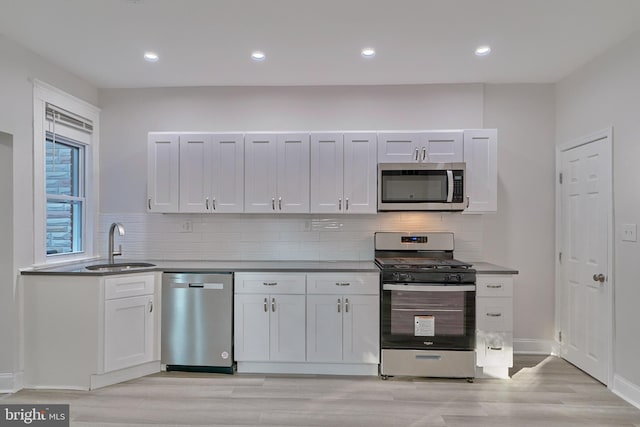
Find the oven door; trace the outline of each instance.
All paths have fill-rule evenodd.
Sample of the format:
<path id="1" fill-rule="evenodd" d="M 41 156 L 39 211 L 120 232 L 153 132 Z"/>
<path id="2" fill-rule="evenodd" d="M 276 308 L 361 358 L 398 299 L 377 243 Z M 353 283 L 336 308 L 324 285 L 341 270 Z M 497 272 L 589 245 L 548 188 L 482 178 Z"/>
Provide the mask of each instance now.
<path id="1" fill-rule="evenodd" d="M 471 350 L 475 349 L 475 285 L 464 285 L 458 286 L 431 284 L 383 284 L 382 301 L 382 348 L 391 349 L 406 349 Z"/>

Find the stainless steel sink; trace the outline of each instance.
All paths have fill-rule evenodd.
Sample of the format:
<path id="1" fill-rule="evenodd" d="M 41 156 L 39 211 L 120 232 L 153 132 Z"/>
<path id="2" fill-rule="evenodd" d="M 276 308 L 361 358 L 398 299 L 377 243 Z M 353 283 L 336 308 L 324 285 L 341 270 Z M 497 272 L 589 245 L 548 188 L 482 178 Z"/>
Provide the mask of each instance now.
<path id="1" fill-rule="evenodd" d="M 134 270 L 138 269 L 142 269 L 155 266 L 155 264 L 148 263 L 142 262 L 128 262 L 124 263 L 107 263 L 90 265 L 85 267 L 88 270 L 102 272 L 113 272 Z"/>

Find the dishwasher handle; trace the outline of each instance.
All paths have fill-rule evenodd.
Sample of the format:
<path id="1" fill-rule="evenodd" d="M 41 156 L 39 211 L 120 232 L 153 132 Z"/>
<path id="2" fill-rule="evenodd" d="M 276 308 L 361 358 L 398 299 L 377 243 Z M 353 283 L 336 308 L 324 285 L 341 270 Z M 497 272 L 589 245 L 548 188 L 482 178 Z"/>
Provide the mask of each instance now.
<path id="1" fill-rule="evenodd" d="M 197 282 L 181 283 L 175 282 L 171 282 L 171 288 L 178 289 L 182 288 L 185 289 L 220 289 L 218 290 L 224 289 L 224 283 L 217 283 Z"/>

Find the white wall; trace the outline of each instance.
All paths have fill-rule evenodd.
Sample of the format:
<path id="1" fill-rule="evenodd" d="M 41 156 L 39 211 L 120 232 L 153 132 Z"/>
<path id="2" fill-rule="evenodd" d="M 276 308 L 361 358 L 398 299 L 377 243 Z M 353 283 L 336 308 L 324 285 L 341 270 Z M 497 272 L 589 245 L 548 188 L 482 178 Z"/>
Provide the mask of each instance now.
<path id="1" fill-rule="evenodd" d="M 14 286 L 13 241 L 13 204 L 6 201 L 13 200 L 13 136 L 0 131 L 0 199 L 5 202 L 0 203 L 0 302 L 7 302 L 4 306 L 5 310 L 0 310 L 0 325 L 9 325 L 14 323 L 16 310 Z M 0 343 L 11 342 L 17 342 L 15 329 L 1 327 L 0 332 Z M 12 366 L 14 362 L 14 355 L 10 352 L 0 352 L 0 366 Z"/>
<path id="2" fill-rule="evenodd" d="M 111 221 L 123 221 L 127 233 L 122 240 L 126 256 L 139 257 L 197 259 L 373 259 L 373 231 L 386 230 L 450 230 L 456 233 L 457 257 L 473 260 L 484 259 L 522 270 L 517 282 L 515 317 L 515 338 L 550 341 L 553 333 L 553 267 L 554 199 L 552 177 L 540 187 L 539 170 L 552 171 L 554 163 L 553 85 L 484 86 L 480 84 L 448 85 L 309 87 L 215 87 L 125 90 L 103 89 L 99 91 L 101 114 L 101 236 L 99 249 L 104 253 L 104 235 Z M 499 214 L 479 216 L 455 214 L 421 213 L 417 214 L 389 213 L 375 216 L 339 217 L 308 215 L 274 217 L 269 215 L 154 215 L 145 213 L 146 191 L 146 135 L 148 131 L 371 130 L 472 128 L 497 127 L 499 131 Z M 193 233 L 179 233 L 181 223 L 186 220 L 193 222 Z M 540 281 L 539 271 L 548 272 Z"/>
<path id="3" fill-rule="evenodd" d="M 640 339 L 638 332 L 637 312 L 640 299 L 640 242 L 621 242 L 620 230 L 621 224 L 636 224 L 640 222 L 640 169 L 637 164 L 640 157 L 640 122 L 638 113 L 640 102 L 640 31 L 616 47 L 606 52 L 557 84 L 557 143 L 561 144 L 609 126 L 613 126 L 614 224 L 616 231 L 614 247 L 615 258 L 614 275 L 614 320 L 615 324 L 614 349 L 614 371 L 618 379 L 636 385 L 636 401 L 640 402 Z"/>
<path id="4" fill-rule="evenodd" d="M 97 102 L 97 89 L 66 71 L 50 63 L 6 38 L 0 35 L 0 131 L 13 135 L 13 231 L 14 235 L 12 277 L 16 277 L 18 268 L 31 266 L 33 259 L 33 184 L 32 157 L 33 135 L 32 123 L 33 119 L 33 90 L 32 79 L 38 79 L 51 84 L 75 96 L 94 104 Z M 0 379 L 4 374 L 11 375 L 21 370 L 21 363 L 17 354 L 19 345 L 15 340 L 3 341 L 0 347 Z M 0 298 L 0 312 L 15 313 L 8 321 L 0 323 L 0 340 L 6 336 L 17 336 L 12 331 L 18 331 L 20 314 L 13 299 Z M 13 293 L 15 286 L 13 279 L 10 284 Z M 4 282 L 0 286 L 8 286 Z"/>

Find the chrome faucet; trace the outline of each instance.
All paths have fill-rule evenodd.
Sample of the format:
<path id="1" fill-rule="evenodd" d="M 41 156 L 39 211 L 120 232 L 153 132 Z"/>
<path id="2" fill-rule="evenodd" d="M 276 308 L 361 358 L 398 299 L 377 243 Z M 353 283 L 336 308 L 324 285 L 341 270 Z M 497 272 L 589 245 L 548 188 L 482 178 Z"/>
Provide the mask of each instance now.
<path id="1" fill-rule="evenodd" d="M 109 264 L 114 264 L 114 257 L 122 255 L 122 245 L 119 245 L 118 251 L 114 251 L 114 238 L 116 228 L 120 236 L 124 236 L 125 232 L 123 225 L 119 223 L 112 223 L 109 230 L 108 255 L 108 260 Z"/>

